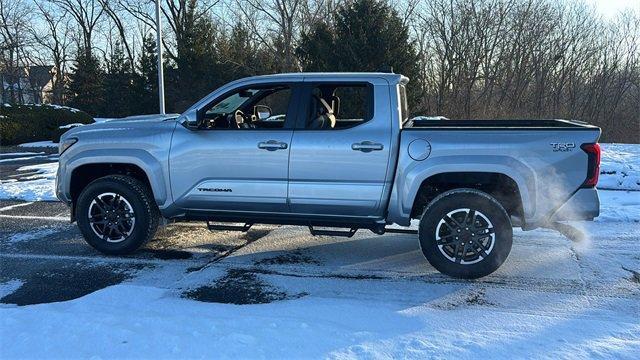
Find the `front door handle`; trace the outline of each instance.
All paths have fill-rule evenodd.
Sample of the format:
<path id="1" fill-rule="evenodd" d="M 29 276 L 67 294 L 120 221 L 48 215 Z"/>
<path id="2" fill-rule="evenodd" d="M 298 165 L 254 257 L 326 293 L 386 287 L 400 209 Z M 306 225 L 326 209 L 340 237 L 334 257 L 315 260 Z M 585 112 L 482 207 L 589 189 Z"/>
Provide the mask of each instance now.
<path id="1" fill-rule="evenodd" d="M 288 146 L 287 143 L 281 142 L 274 140 L 268 140 L 270 141 L 263 142 L 259 142 L 258 144 L 258 148 L 260 149 L 264 149 L 268 151 L 274 151 L 278 150 L 287 149 Z"/>
<path id="2" fill-rule="evenodd" d="M 382 144 L 369 141 L 363 141 L 359 143 L 355 143 L 351 145 L 352 150 L 366 152 L 376 151 L 380 151 L 384 148 Z"/>

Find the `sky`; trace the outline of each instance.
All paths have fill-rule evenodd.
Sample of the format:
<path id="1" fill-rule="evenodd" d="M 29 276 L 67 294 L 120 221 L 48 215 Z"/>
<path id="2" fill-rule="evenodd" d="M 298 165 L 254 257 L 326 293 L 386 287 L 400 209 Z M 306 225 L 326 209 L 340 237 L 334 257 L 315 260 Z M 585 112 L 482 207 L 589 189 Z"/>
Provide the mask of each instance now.
<path id="1" fill-rule="evenodd" d="M 640 10 L 640 0 L 589 0 L 586 2 L 594 5 L 598 11 L 608 18 L 614 17 L 619 11 L 635 8 Z"/>

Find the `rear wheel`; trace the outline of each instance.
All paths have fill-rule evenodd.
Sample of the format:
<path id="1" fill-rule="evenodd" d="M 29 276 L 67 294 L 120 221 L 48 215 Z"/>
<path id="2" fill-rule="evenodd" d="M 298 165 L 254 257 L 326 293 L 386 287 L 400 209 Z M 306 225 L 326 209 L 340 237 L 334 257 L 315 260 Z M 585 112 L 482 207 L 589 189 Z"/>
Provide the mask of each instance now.
<path id="1" fill-rule="evenodd" d="M 93 247 L 101 252 L 112 255 L 132 253 L 154 236 L 158 226 L 159 216 L 159 211 L 153 199 L 151 192 L 145 184 L 138 180 L 128 176 L 114 175 L 98 179 L 89 184 L 78 197 L 76 209 L 76 216 L 79 227 L 86 241 Z"/>
<path id="2" fill-rule="evenodd" d="M 435 198 L 424 210 L 419 229 L 419 235 L 422 251 L 432 266 L 441 272 L 453 277 L 474 279 L 485 276 L 493 272 L 501 266 L 510 252 L 512 244 L 512 227 L 509 216 L 501 205 L 491 196 L 483 192 L 472 189 L 455 189 L 444 193 Z"/>

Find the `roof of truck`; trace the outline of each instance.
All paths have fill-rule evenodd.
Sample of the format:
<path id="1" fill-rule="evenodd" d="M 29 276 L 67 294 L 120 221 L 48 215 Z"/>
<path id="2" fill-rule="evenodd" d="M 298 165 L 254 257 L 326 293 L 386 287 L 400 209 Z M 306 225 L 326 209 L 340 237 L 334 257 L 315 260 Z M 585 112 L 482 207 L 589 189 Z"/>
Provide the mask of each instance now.
<path id="1" fill-rule="evenodd" d="M 299 72 L 297 73 L 284 73 L 264 75 L 255 76 L 243 79 L 243 80 L 254 79 L 264 79 L 266 78 L 271 79 L 299 81 L 302 78 L 311 77 L 315 78 L 319 77 L 338 80 L 348 78 L 382 78 L 392 83 L 401 82 L 403 78 L 406 79 L 403 75 L 399 74 L 384 72 Z"/>

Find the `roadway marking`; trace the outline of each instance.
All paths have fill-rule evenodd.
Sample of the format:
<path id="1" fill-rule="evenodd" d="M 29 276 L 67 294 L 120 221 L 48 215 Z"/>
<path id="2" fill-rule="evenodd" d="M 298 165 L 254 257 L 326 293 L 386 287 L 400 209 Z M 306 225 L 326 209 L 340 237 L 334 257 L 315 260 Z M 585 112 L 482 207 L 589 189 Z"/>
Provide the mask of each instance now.
<path id="1" fill-rule="evenodd" d="M 59 216 L 51 217 L 38 216 L 18 215 L 12 215 L 0 214 L 0 218 L 20 219 L 33 220 L 55 221 L 64 222 L 70 222 L 70 218 L 68 217 L 57 217 Z M 3 210 L 1 209 L 0 209 L 1 212 Z"/>
<path id="2" fill-rule="evenodd" d="M 185 259 L 177 260 L 143 259 L 137 258 L 113 258 L 96 255 L 96 256 L 63 255 L 31 254 L 6 253 L 1 253 L 0 258 L 36 260 L 59 260 L 84 261 L 98 263 L 130 264 L 145 264 L 162 265 L 182 263 L 202 263 L 202 260 L 189 260 Z"/>
<path id="3" fill-rule="evenodd" d="M 19 207 L 30 205 L 34 203 L 35 202 L 24 202 L 26 203 L 21 203 L 4 207 L 0 208 L 0 212 L 10 210 Z"/>

